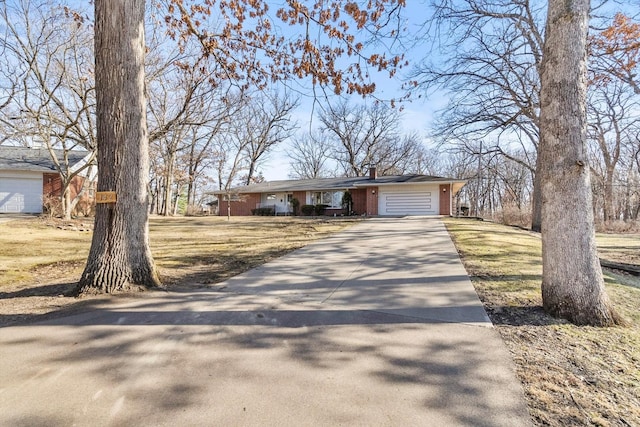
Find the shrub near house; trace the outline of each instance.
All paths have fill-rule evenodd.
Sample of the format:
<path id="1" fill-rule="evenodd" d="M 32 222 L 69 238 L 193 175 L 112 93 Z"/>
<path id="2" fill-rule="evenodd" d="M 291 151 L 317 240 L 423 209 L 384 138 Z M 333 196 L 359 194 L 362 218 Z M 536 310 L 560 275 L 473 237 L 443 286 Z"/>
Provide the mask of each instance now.
<path id="1" fill-rule="evenodd" d="M 302 215 L 307 216 L 311 216 L 315 214 L 315 206 L 313 205 L 303 205 L 301 208 Z"/>

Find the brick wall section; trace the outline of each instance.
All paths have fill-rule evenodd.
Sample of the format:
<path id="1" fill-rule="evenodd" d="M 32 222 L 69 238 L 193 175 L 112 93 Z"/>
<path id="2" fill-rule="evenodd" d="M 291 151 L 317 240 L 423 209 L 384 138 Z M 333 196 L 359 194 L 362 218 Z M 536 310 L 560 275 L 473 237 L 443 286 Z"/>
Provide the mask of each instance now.
<path id="1" fill-rule="evenodd" d="M 324 215 L 327 216 L 341 216 L 345 213 L 344 212 L 342 208 L 327 208 L 325 211 Z"/>
<path id="2" fill-rule="evenodd" d="M 353 212 L 357 215 L 361 215 L 365 213 L 367 208 L 366 193 L 366 189 L 354 189 L 349 191 L 351 192 L 353 204 L 352 208 Z"/>
<path id="3" fill-rule="evenodd" d="M 358 215 L 378 215 L 378 187 L 367 187 L 353 190 L 350 190 L 353 202 L 353 211 Z"/>
<path id="4" fill-rule="evenodd" d="M 55 173 L 43 173 L 43 195 L 53 197 L 62 197 L 62 180 L 59 174 Z M 72 201 L 82 189 L 84 182 L 84 178 L 80 176 L 75 176 L 69 186 Z M 89 196 L 86 192 L 82 199 L 89 199 Z"/>
<path id="5" fill-rule="evenodd" d="M 74 177 L 70 185 L 71 197 L 72 199 L 76 197 L 82 190 L 84 183 L 85 178 L 83 177 L 78 176 Z M 87 199 L 88 197 L 88 193 L 84 193 L 86 194 L 83 194 L 83 199 Z"/>
<path id="6" fill-rule="evenodd" d="M 218 215 L 221 216 L 226 216 L 227 214 L 227 202 L 223 200 L 225 196 L 221 195 L 218 195 Z"/>
<path id="7" fill-rule="evenodd" d="M 62 183 L 62 179 L 58 173 L 43 173 L 43 205 L 46 210 L 57 210 L 61 208 L 62 199 L 61 201 L 63 187 Z M 80 214 L 86 216 L 90 215 L 95 205 L 95 194 L 96 182 L 92 182 L 92 187 L 85 191 L 76 204 L 73 213 L 75 215 Z M 72 179 L 69 187 L 71 200 L 74 200 L 82 190 L 85 181 L 85 177 L 77 176 Z"/>
<path id="8" fill-rule="evenodd" d="M 62 181 L 58 173 L 43 173 L 43 195 L 52 197 L 61 196 L 62 190 Z"/>
<path id="9" fill-rule="evenodd" d="M 248 216 L 252 215 L 251 210 L 256 208 L 262 198 L 260 193 L 241 194 L 243 201 L 231 201 L 231 216 Z M 225 197 L 221 195 L 219 198 L 219 216 L 227 216 L 227 201 L 221 200 Z"/>
<path id="10" fill-rule="evenodd" d="M 300 203 L 300 206 L 297 213 L 297 214 L 301 216 L 300 207 L 306 204 L 306 191 L 294 191 L 293 194 L 293 198 L 297 199 Z"/>

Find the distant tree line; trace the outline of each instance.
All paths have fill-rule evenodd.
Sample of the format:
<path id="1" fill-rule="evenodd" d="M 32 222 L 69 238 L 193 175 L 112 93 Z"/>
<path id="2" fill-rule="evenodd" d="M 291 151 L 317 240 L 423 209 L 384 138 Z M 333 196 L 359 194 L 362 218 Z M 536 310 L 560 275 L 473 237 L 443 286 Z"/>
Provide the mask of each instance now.
<path id="1" fill-rule="evenodd" d="M 464 190 L 470 202 L 472 212 L 478 216 L 503 217 L 506 213 L 536 230 L 540 230 L 542 193 L 539 180 L 540 98 L 545 17 L 547 13 L 547 1 L 521 0 L 509 2 L 492 2 L 480 0 L 446 1 L 431 2 L 432 14 L 425 35 L 448 61 L 439 62 L 428 56 L 415 69 L 412 77 L 428 94 L 440 89 L 447 93 L 450 101 L 437 117 L 431 136 L 441 149 L 459 155 L 465 170 L 463 177 L 471 180 Z M 594 215 L 598 222 L 637 221 L 640 210 L 640 95 L 638 80 L 640 57 L 640 23 L 605 2 L 594 2 L 588 44 L 589 60 L 587 110 L 588 116 L 587 155 L 592 181 Z"/>

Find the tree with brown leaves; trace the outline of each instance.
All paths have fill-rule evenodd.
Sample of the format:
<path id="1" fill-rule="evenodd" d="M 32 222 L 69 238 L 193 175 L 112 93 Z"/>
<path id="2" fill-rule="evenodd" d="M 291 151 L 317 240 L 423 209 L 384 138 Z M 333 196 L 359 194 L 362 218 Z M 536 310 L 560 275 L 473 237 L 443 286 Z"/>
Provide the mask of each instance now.
<path id="1" fill-rule="evenodd" d="M 635 22 L 629 17 L 622 13 L 617 13 L 609 26 L 602 31 L 590 37 L 589 44 L 591 60 L 591 84 L 607 84 L 613 79 L 618 79 L 630 85 L 636 94 L 640 94 L 640 81 L 638 77 L 638 70 L 640 66 L 640 23 Z"/>
<path id="2" fill-rule="evenodd" d="M 377 52 L 371 53 L 371 44 L 377 39 L 397 36 L 401 28 L 395 24 L 405 0 L 372 0 L 363 5 L 348 1 L 288 1 L 273 13 L 265 0 L 169 0 L 155 3 L 156 7 L 166 7 L 166 22 L 169 32 L 179 43 L 184 44 L 195 37 L 202 49 L 202 56 L 211 66 L 201 65 L 201 71 L 209 75 L 209 84 L 231 82 L 241 87 L 265 88 L 269 82 L 309 77 L 314 86 L 340 93 L 371 95 L 376 89 L 370 78 L 372 72 L 387 71 L 391 76 L 405 64 L 403 56 Z M 118 292 L 160 285 L 149 247 L 148 226 L 148 194 L 149 144 L 146 119 L 146 102 L 144 88 L 144 22 L 145 0 L 95 0 L 95 22 L 96 82 L 99 166 L 98 191 L 116 192 L 116 202 L 98 205 L 92 244 L 86 267 L 78 287 L 80 292 Z M 279 30 L 280 26 L 297 28 L 289 38 Z"/>

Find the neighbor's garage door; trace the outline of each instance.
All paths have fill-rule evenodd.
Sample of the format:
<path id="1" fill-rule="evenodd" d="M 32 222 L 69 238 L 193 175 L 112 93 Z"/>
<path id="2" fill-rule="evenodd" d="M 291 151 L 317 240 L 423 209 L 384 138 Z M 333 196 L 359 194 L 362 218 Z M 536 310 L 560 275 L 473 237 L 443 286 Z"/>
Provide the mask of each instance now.
<path id="1" fill-rule="evenodd" d="M 379 198 L 378 215 L 437 215 L 438 200 L 437 198 L 438 194 L 437 187 L 423 187 L 414 189 L 400 188 L 381 188 Z"/>
<path id="2" fill-rule="evenodd" d="M 42 193 L 43 189 L 42 178 L 42 174 L 26 174 L 23 176 L 4 176 L 0 175 L 0 213 L 42 213 Z"/>

